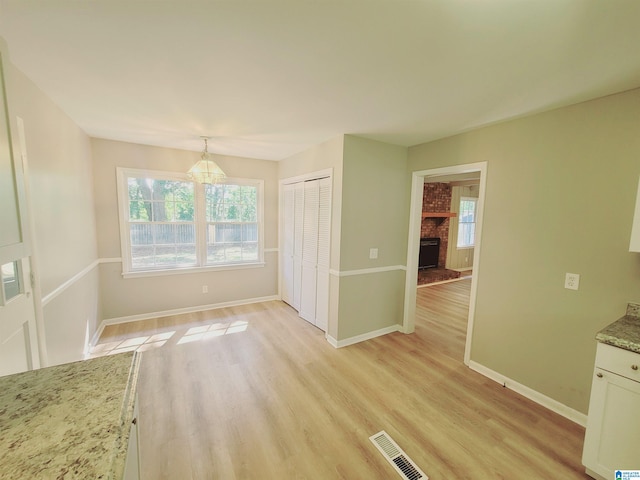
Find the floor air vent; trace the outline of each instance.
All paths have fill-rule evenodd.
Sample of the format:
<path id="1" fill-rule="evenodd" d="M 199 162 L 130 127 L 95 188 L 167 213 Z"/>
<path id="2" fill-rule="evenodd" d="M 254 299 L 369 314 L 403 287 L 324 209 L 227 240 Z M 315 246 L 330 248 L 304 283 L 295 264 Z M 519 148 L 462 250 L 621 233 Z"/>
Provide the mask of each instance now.
<path id="1" fill-rule="evenodd" d="M 372 442 L 402 477 L 409 480 L 417 480 L 421 479 L 428 480 L 428 476 L 422 472 L 406 454 L 391 438 L 384 430 L 370 437 L 369 437 Z"/>

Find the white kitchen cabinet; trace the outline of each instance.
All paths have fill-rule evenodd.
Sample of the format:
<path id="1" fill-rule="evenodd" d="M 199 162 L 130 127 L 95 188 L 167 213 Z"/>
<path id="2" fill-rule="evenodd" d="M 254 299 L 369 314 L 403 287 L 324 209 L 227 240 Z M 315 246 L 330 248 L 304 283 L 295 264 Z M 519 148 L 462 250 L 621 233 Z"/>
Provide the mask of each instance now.
<path id="1" fill-rule="evenodd" d="M 640 354 L 602 343 L 598 343 L 582 462 L 586 469 L 587 474 L 597 479 L 613 479 L 615 470 L 640 470 Z"/>

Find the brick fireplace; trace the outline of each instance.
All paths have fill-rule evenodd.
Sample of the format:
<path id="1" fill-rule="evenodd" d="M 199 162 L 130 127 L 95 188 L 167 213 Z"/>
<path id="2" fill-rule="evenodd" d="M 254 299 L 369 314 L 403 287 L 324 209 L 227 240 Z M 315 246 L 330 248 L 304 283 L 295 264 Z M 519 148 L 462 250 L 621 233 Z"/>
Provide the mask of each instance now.
<path id="1" fill-rule="evenodd" d="M 446 265 L 449 235 L 449 229 L 451 218 L 442 216 L 438 217 L 428 217 L 422 218 L 421 231 L 421 239 L 432 238 L 440 238 L 440 244 L 438 258 L 438 269 L 432 268 L 420 269 L 418 277 L 418 283 L 419 285 L 456 278 L 460 276 L 459 272 L 445 269 Z M 451 213 L 452 188 L 448 183 L 424 183 L 422 213 L 440 214 Z"/>
<path id="2" fill-rule="evenodd" d="M 450 212 L 451 208 L 452 188 L 449 184 L 443 183 L 424 183 L 422 212 Z M 446 218 L 423 218 L 421 228 L 421 238 L 425 238 L 429 237 L 436 238 L 440 238 L 440 248 L 438 262 L 439 268 L 444 268 L 446 264 L 450 219 Z"/>

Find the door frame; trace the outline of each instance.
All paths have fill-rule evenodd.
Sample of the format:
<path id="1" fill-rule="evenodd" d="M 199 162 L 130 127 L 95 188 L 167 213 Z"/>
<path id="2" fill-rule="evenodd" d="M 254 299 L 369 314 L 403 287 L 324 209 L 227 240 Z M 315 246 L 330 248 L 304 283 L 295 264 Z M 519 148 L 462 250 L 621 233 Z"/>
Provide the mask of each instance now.
<path id="1" fill-rule="evenodd" d="M 480 176 L 477 209 L 472 281 L 470 295 L 468 321 L 464 357 L 464 364 L 469 366 L 472 341 L 478 285 L 482 229 L 484 214 L 487 170 L 487 161 L 474 163 L 416 171 L 412 172 L 407 255 L 407 268 L 405 282 L 404 311 L 402 329 L 404 333 L 412 333 L 415 329 L 415 318 L 417 295 L 417 285 L 420 233 L 421 229 L 424 181 L 426 177 L 434 177 L 479 172 Z"/>
<path id="2" fill-rule="evenodd" d="M 39 262 L 37 254 L 35 215 L 34 215 L 31 189 L 29 163 L 27 151 L 25 128 L 23 117 L 16 116 L 16 124 L 20 158 L 21 158 L 22 178 L 22 184 L 27 221 L 24 227 L 28 230 L 31 249 L 29 258 L 31 291 L 35 317 L 37 343 L 40 368 L 49 366 L 48 352 L 47 348 L 41 286 L 39 272 Z"/>
<path id="3" fill-rule="evenodd" d="M 4 118 L 2 129 L 6 128 L 8 140 L 7 150 L 15 191 L 15 200 L 17 209 L 20 237 L 17 243 L 0 246 L 0 265 L 15 261 L 20 261 L 21 293 L 25 297 L 20 299 L 25 309 L 19 314 L 24 314 L 27 307 L 29 311 L 28 319 L 22 323 L 22 329 L 26 323 L 28 335 L 25 339 L 25 351 L 28 369 L 40 368 L 46 364 L 46 356 L 40 347 L 44 340 L 43 333 L 38 323 L 36 312 L 36 303 L 32 294 L 35 277 L 33 259 L 32 233 L 33 228 L 28 203 L 26 181 L 24 168 L 26 164 L 26 150 L 24 138 L 24 125 L 21 118 L 12 116 L 8 91 L 9 87 L 7 78 L 5 74 L 9 58 L 6 43 L 0 38 L 0 91 L 2 107 L 0 113 Z M 16 309 L 16 302 L 12 305 Z M 3 307 L 8 307 L 9 303 Z"/>

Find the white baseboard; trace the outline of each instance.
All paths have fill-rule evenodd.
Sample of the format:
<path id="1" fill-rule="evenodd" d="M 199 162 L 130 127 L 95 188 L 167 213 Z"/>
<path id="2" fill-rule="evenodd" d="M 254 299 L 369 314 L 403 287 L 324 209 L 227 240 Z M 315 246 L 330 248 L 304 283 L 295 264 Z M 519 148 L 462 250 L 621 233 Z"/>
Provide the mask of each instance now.
<path id="1" fill-rule="evenodd" d="M 494 371 L 476 362 L 470 361 L 469 368 L 487 377 L 544 407 L 586 428 L 587 419 L 587 415 L 577 411 L 547 396 Z"/>
<path id="2" fill-rule="evenodd" d="M 586 468 L 585 471 L 585 473 L 594 479 L 599 480 L 608 480 L 608 479 L 600 475 L 592 470 L 588 468 Z"/>
<path id="3" fill-rule="evenodd" d="M 444 284 L 456 282 L 463 280 L 465 280 L 471 278 L 471 276 L 463 276 L 465 277 L 461 277 L 445 280 L 439 281 L 427 283 L 428 284 L 417 285 L 417 288 L 421 288 Z"/>
<path id="4" fill-rule="evenodd" d="M 211 304 L 161 311 L 106 319 L 101 322 L 91 341 L 91 346 L 94 346 L 101 335 L 106 326 L 155 318 L 189 313 L 193 313 L 202 311 L 264 302 L 276 300 L 280 299 L 278 295 L 268 296 Z"/>
<path id="5" fill-rule="evenodd" d="M 392 325 L 392 326 L 384 328 L 349 338 L 342 340 L 338 340 L 334 338 L 327 334 L 326 337 L 327 341 L 335 348 L 340 348 L 344 347 L 381 336 L 398 331 L 400 331 L 401 325 Z"/>

